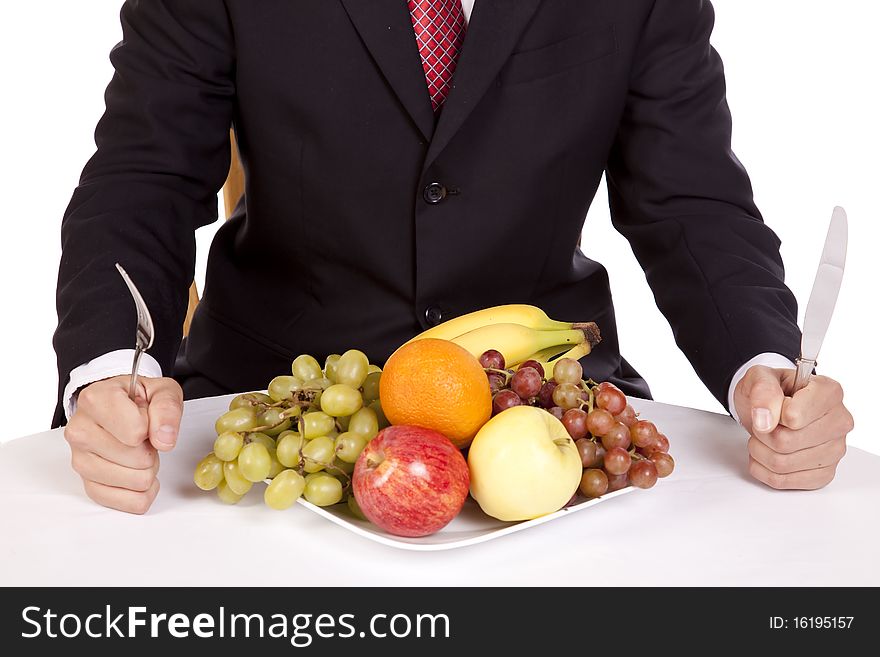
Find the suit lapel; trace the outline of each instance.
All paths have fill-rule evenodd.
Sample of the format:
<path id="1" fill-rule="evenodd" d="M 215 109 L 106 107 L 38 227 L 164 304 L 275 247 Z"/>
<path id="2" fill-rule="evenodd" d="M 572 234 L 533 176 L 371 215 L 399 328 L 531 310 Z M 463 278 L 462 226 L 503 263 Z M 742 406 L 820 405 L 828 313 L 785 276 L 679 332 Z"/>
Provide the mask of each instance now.
<path id="1" fill-rule="evenodd" d="M 460 128 L 507 60 L 526 25 L 536 10 L 541 0 L 476 0 L 454 76 L 452 88 L 443 106 L 424 164 L 426 169 L 448 144 L 450 140 Z M 424 78 L 421 85 L 425 86 Z"/>
<path id="2" fill-rule="evenodd" d="M 435 120 L 407 5 L 403 0 L 340 0 L 377 65 L 426 140 L 430 141 L 433 135 Z"/>

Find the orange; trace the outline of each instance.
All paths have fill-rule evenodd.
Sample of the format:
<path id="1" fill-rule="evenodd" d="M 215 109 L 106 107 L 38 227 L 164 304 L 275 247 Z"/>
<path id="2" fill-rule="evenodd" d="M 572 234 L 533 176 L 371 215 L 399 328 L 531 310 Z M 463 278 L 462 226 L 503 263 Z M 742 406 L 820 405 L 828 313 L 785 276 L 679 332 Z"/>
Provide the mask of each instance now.
<path id="1" fill-rule="evenodd" d="M 388 360 L 380 378 L 380 400 L 382 409 L 388 420 L 395 425 L 416 425 L 435 430 L 445 435 L 459 448 L 467 447 L 478 431 L 491 418 L 492 398 L 487 377 L 478 360 L 464 348 L 446 340 L 434 339 L 423 339 L 401 346 Z"/>

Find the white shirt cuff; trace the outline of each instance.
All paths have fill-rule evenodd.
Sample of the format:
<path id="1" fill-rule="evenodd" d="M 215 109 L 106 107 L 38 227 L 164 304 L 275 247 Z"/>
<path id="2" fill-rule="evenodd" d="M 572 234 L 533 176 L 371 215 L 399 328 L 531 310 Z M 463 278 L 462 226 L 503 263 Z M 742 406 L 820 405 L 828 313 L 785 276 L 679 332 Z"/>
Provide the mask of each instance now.
<path id="1" fill-rule="evenodd" d="M 741 423 L 734 404 L 734 395 L 736 387 L 739 382 L 750 368 L 756 365 L 761 365 L 772 368 L 789 369 L 796 369 L 795 363 L 780 354 L 767 352 L 757 355 L 742 365 L 733 376 L 729 387 L 728 396 L 728 408 L 731 415 L 738 423 Z"/>
<path id="2" fill-rule="evenodd" d="M 76 409 L 76 399 L 79 389 L 91 383 L 118 375 L 130 374 L 135 351 L 131 349 L 123 349 L 107 353 L 75 368 L 71 373 L 63 394 L 63 405 L 67 419 L 71 418 Z M 138 371 L 139 376 L 158 378 L 162 376 L 162 370 L 155 358 L 144 352 L 139 364 Z"/>

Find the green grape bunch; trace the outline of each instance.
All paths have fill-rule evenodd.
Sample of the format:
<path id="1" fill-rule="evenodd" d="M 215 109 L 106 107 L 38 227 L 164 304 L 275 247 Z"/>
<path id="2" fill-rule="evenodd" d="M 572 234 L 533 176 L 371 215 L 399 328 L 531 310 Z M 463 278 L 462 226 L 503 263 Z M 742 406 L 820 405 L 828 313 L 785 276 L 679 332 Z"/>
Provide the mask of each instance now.
<path id="1" fill-rule="evenodd" d="M 265 505 L 278 510 L 289 508 L 301 497 L 318 506 L 328 506 L 345 501 L 356 516 L 360 512 L 351 492 L 351 477 L 355 463 L 368 442 L 389 424 L 379 403 L 379 384 L 382 370 L 357 349 L 328 356 L 323 367 L 311 355 L 300 355 L 292 363 L 290 375 L 277 376 L 270 381 L 265 392 L 250 392 L 236 396 L 215 423 L 216 437 L 212 451 L 197 464 L 193 481 L 202 491 L 216 490 L 221 502 L 235 505 L 257 484 L 268 481 L 264 494 Z"/>

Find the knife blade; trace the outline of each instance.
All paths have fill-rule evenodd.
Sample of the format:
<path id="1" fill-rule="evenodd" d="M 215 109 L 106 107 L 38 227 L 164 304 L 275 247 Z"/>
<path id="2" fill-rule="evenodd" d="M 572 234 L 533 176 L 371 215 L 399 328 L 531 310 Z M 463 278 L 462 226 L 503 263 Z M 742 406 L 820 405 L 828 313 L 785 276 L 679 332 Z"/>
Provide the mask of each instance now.
<path id="1" fill-rule="evenodd" d="M 822 254 L 809 300 L 806 309 L 803 322 L 801 353 L 797 361 L 797 370 L 795 382 L 791 394 L 803 388 L 808 382 L 814 368 L 837 301 L 845 267 L 848 239 L 848 225 L 847 216 L 843 208 L 835 207 L 830 222 Z"/>

